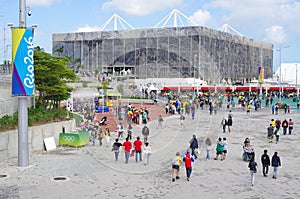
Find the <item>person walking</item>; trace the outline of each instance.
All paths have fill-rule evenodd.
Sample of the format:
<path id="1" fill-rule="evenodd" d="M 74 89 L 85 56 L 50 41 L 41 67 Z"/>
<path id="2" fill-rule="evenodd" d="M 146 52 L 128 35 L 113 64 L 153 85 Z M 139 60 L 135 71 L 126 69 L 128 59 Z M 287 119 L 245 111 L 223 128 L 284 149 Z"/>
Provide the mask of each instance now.
<path id="1" fill-rule="evenodd" d="M 215 156 L 214 160 L 218 160 L 219 154 L 222 158 L 222 154 L 224 149 L 223 141 L 222 143 L 222 138 L 218 138 L 218 142 L 216 148 L 216 158 Z"/>
<path id="2" fill-rule="evenodd" d="M 228 116 L 227 124 L 228 128 L 228 130 L 229 134 L 231 132 L 231 128 L 233 123 L 232 117 L 232 113 L 230 109 Z"/>
<path id="3" fill-rule="evenodd" d="M 90 142 L 92 142 L 93 146 L 95 146 L 96 134 L 96 130 L 94 129 L 92 129 L 90 136 Z"/>
<path id="4" fill-rule="evenodd" d="M 182 159 L 179 152 L 178 153 L 177 151 L 176 156 L 172 162 L 172 182 L 175 182 L 175 179 L 180 179 L 179 175 L 181 162 L 182 162 Z"/>
<path id="5" fill-rule="evenodd" d="M 149 132 L 149 128 L 145 125 L 142 129 L 142 133 L 144 137 L 144 143 L 148 141 Z"/>
<path id="6" fill-rule="evenodd" d="M 193 134 L 193 137 L 190 141 L 190 147 L 192 152 L 191 153 L 192 156 L 196 159 L 197 159 L 197 155 L 195 151 L 197 149 L 198 151 L 198 141 L 195 134 L 194 136 Z"/>
<path id="7" fill-rule="evenodd" d="M 132 130 L 133 128 L 130 122 L 127 128 L 127 137 L 130 141 L 132 138 Z"/>
<path id="8" fill-rule="evenodd" d="M 273 143 L 272 139 L 273 141 L 274 132 L 274 128 L 270 122 L 270 125 L 267 129 L 267 137 L 269 141 L 269 143 Z"/>
<path id="9" fill-rule="evenodd" d="M 227 121 L 225 117 L 223 117 L 223 119 L 221 121 L 221 125 L 223 129 L 223 133 L 226 133 L 226 129 Z"/>
<path id="10" fill-rule="evenodd" d="M 117 141 L 119 141 L 118 138 L 117 138 L 113 144 L 112 147 L 112 151 L 114 152 L 115 156 L 115 161 L 118 161 L 119 153 L 119 148 L 123 145 L 119 142 Z"/>
<path id="11" fill-rule="evenodd" d="M 291 135 L 293 130 L 294 122 L 293 123 L 292 119 L 289 119 L 288 125 L 289 131 L 289 135 Z"/>
<path id="12" fill-rule="evenodd" d="M 282 123 L 283 133 L 283 135 L 286 135 L 288 127 L 288 122 L 285 118 Z"/>
<path id="13" fill-rule="evenodd" d="M 187 181 L 189 181 L 192 171 L 192 162 L 194 162 L 194 158 L 193 157 L 189 152 L 188 150 L 187 152 L 184 158 L 183 157 L 183 162 L 185 162 L 185 166 L 186 170 Z"/>
<path id="14" fill-rule="evenodd" d="M 108 144 L 110 140 L 110 132 L 109 128 L 106 128 L 105 130 L 105 134 L 106 144 Z"/>
<path id="15" fill-rule="evenodd" d="M 183 128 L 185 127 L 184 123 L 185 117 L 182 112 L 181 114 L 180 112 L 180 118 L 179 116 L 180 123 L 180 127 Z"/>
<path id="16" fill-rule="evenodd" d="M 191 107 L 191 111 L 192 119 L 193 121 L 195 117 L 196 106 L 194 102 Z"/>
<path id="17" fill-rule="evenodd" d="M 271 109 L 272 111 L 273 116 L 274 115 L 275 109 L 275 105 L 272 105 Z"/>
<path id="18" fill-rule="evenodd" d="M 280 157 L 279 157 L 277 152 L 274 152 L 274 155 L 272 157 L 271 164 L 273 168 L 273 177 L 271 178 L 276 179 L 277 179 L 278 171 L 278 167 L 281 166 L 281 162 Z"/>
<path id="19" fill-rule="evenodd" d="M 167 102 L 165 105 L 165 114 L 168 114 L 170 112 L 169 109 L 169 104 Z"/>
<path id="20" fill-rule="evenodd" d="M 100 147 L 103 143 L 102 141 L 104 137 L 104 134 L 101 128 L 99 128 L 98 132 L 98 136 L 97 134 L 98 138 Z"/>
<path id="21" fill-rule="evenodd" d="M 206 160 L 210 160 L 210 152 L 212 143 L 210 139 L 211 138 L 206 138 L 205 142 L 206 146 Z"/>
<path id="22" fill-rule="evenodd" d="M 266 177 L 268 176 L 268 172 L 270 164 L 270 159 L 268 154 L 266 153 L 268 152 L 265 148 L 264 152 L 261 157 L 262 168 L 263 172 L 263 176 Z"/>
<path id="23" fill-rule="evenodd" d="M 125 164 L 128 164 L 128 162 L 130 155 L 130 151 L 132 147 L 132 145 L 130 141 L 128 139 L 127 137 L 125 143 L 124 141 L 122 145 L 124 149 L 125 153 Z"/>
<path id="24" fill-rule="evenodd" d="M 250 103 L 248 103 L 247 108 L 247 115 L 250 115 L 250 112 L 251 108 Z"/>
<path id="25" fill-rule="evenodd" d="M 149 165 L 149 160 L 151 153 L 152 155 L 151 147 L 150 147 L 148 142 L 146 142 L 145 145 L 143 152 L 144 154 L 144 164 L 145 166 Z"/>
<path id="26" fill-rule="evenodd" d="M 118 133 L 118 138 L 123 137 L 124 128 L 122 123 L 119 123 L 117 126 L 118 131 L 117 129 Z"/>
<path id="27" fill-rule="evenodd" d="M 161 115 L 159 115 L 158 120 L 158 124 L 157 128 L 163 128 L 162 122 L 163 124 L 163 119 Z"/>
<path id="28" fill-rule="evenodd" d="M 223 152 L 221 157 L 221 161 L 225 160 L 226 156 L 228 152 L 228 143 L 226 138 L 224 137 L 222 142 L 223 146 Z"/>
<path id="29" fill-rule="evenodd" d="M 255 162 L 253 158 L 251 158 L 249 163 L 248 166 L 249 170 L 250 168 L 251 183 L 252 187 L 253 185 L 254 187 L 255 175 L 257 171 L 257 167 L 256 169 L 257 166 L 257 163 Z"/>
<path id="30" fill-rule="evenodd" d="M 136 162 L 138 162 L 138 158 L 140 162 L 141 160 L 142 162 L 142 141 L 141 143 L 139 135 L 135 141 L 134 140 L 133 146 L 134 144 L 135 154 L 135 158 Z M 138 157 L 139 155 L 139 158 Z"/>
<path id="31" fill-rule="evenodd" d="M 280 128 L 276 128 L 274 133 L 276 137 L 276 145 L 279 141 L 279 138 L 281 133 L 281 129 Z"/>

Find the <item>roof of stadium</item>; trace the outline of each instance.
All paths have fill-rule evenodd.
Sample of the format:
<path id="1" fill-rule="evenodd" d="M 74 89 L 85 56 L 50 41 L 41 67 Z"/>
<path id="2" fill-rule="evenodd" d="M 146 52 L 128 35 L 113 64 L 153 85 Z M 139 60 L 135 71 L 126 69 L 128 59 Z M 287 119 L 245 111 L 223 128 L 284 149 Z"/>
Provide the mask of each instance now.
<path id="1" fill-rule="evenodd" d="M 180 11 L 176 9 L 174 9 L 162 19 L 153 27 L 155 28 L 176 27 L 196 26 L 200 26 L 195 22 Z M 102 26 L 101 25 L 99 31 L 110 30 L 111 24 L 113 25 L 113 30 L 125 30 L 130 29 L 134 30 L 135 28 L 129 23 L 127 21 L 117 14 L 113 14 Z M 224 24 L 218 29 L 219 31 L 237 35 L 239 36 L 243 36 L 241 33 L 234 28 L 228 24 Z"/>

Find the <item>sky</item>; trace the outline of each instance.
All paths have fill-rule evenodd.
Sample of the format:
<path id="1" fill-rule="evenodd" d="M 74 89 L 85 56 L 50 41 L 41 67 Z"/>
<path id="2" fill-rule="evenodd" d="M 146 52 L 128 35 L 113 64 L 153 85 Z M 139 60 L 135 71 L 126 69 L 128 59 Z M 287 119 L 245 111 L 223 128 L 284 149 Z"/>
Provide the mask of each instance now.
<path id="1" fill-rule="evenodd" d="M 52 34 L 59 33 L 67 33 L 100 30 L 104 23 L 114 14 L 118 14 L 135 29 L 144 28 L 150 28 L 156 25 L 165 17 L 175 9 L 180 11 L 192 21 L 198 25 L 217 30 L 225 24 L 228 24 L 244 36 L 252 39 L 272 43 L 274 46 L 273 62 L 274 68 L 274 73 L 280 64 L 280 51 L 281 53 L 281 63 L 300 63 L 300 0 L 83 0 L 26 0 L 27 11 L 31 10 L 31 16 L 27 16 L 27 26 L 34 24 L 38 25 L 35 31 L 34 45 L 45 49 L 46 52 L 52 53 Z M 11 60 L 11 32 L 6 23 L 12 23 L 17 27 L 19 23 L 19 0 L 0 0 L 0 62 L 5 56 Z M 113 23 L 110 23 L 105 30 L 113 30 Z M 187 25 L 191 23 L 182 16 L 182 22 Z M 173 18 L 165 25 L 168 27 L 172 26 L 173 22 Z M 6 53 L 4 53 L 4 46 L 6 46 Z M 130 29 L 129 25 L 124 28 Z M 182 26 L 179 22 L 177 26 Z M 4 38 L 4 28 L 6 33 Z M 161 23 L 158 27 L 162 27 Z M 230 33 L 237 34 L 232 31 Z"/>

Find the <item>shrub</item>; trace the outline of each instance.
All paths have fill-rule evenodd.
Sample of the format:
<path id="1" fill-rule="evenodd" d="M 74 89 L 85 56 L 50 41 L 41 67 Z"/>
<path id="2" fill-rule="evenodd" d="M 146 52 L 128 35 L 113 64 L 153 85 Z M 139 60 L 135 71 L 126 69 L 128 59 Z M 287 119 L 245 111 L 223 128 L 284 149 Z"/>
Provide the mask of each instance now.
<path id="1" fill-rule="evenodd" d="M 28 109 L 28 126 L 32 126 L 46 123 L 56 121 L 64 120 L 67 118 L 68 114 L 67 110 L 61 108 L 57 108 L 51 109 L 47 111 L 41 106 L 36 107 L 38 108 L 32 108 Z M 18 126 L 18 112 L 17 112 L 12 116 L 5 115 L 4 117 L 0 118 L 0 131 L 5 131 L 13 129 L 16 129 Z"/>

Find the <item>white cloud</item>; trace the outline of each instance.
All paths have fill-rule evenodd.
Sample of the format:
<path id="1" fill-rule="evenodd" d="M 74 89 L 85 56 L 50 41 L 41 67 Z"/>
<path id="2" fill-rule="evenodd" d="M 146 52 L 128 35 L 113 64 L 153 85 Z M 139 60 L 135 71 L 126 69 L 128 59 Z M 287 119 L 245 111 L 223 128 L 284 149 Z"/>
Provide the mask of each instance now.
<path id="1" fill-rule="evenodd" d="M 189 18 L 197 24 L 202 26 L 206 25 L 207 22 L 211 19 L 211 15 L 209 11 L 204 11 L 200 9 L 198 10 L 192 14 Z"/>
<path id="2" fill-rule="evenodd" d="M 110 10 L 115 10 L 113 9 L 119 10 L 129 15 L 138 16 L 145 16 L 155 12 L 160 11 L 166 9 L 174 8 L 177 6 L 182 4 L 183 0 L 112 0 L 104 3 L 102 8 L 105 10 L 107 9 Z"/>
<path id="3" fill-rule="evenodd" d="M 59 0 L 27 0 L 27 5 L 34 6 L 49 6 L 56 2 L 61 1 Z"/>
<path id="4" fill-rule="evenodd" d="M 100 29 L 100 27 L 96 26 L 92 27 L 88 25 L 84 25 L 86 26 L 80 27 L 74 32 L 88 32 L 99 31 Z"/>
<path id="5" fill-rule="evenodd" d="M 269 42 L 277 44 L 281 44 L 285 42 L 287 37 L 287 35 L 283 27 L 281 26 L 275 25 L 271 27 L 270 27 L 265 30 L 266 37 L 265 40 Z"/>
<path id="6" fill-rule="evenodd" d="M 290 41 L 291 33 L 299 35 L 300 33 L 300 16 L 300 2 L 295 0 L 221 0 L 214 0 L 202 5 L 202 10 L 208 10 L 212 15 L 210 22 L 217 22 L 214 25 L 215 28 L 225 23 L 233 26 L 247 37 L 254 37 L 258 39 L 266 39 L 273 42 Z"/>

